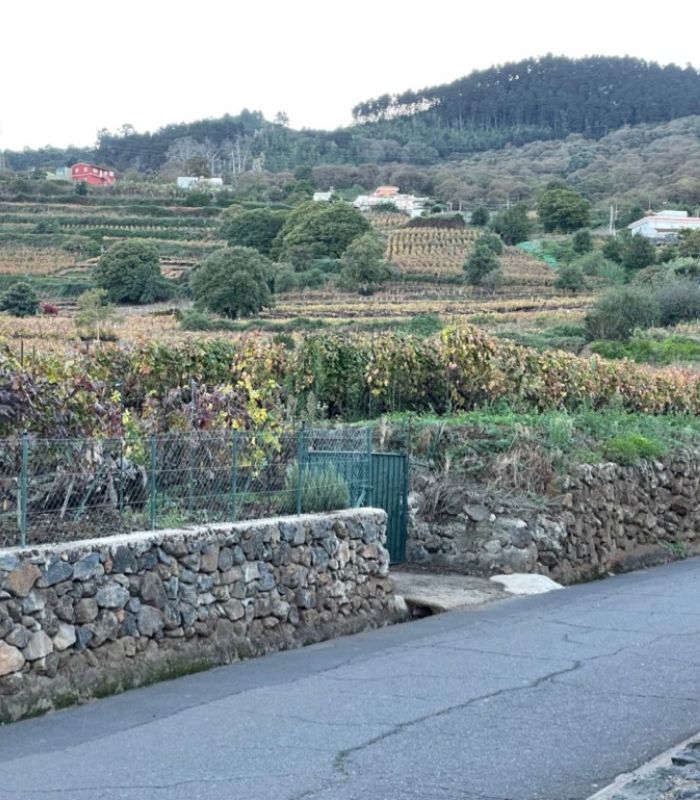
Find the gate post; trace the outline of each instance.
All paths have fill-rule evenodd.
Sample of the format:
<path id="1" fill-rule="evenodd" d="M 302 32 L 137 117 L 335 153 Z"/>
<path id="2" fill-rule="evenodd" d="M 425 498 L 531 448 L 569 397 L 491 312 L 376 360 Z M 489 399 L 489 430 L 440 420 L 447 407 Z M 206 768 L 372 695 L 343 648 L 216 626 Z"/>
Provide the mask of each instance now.
<path id="1" fill-rule="evenodd" d="M 366 429 L 366 440 L 365 444 L 366 452 L 366 483 L 367 487 L 366 504 L 368 507 L 372 507 L 373 497 L 373 471 L 372 467 L 373 453 L 373 430 L 370 424 Z"/>

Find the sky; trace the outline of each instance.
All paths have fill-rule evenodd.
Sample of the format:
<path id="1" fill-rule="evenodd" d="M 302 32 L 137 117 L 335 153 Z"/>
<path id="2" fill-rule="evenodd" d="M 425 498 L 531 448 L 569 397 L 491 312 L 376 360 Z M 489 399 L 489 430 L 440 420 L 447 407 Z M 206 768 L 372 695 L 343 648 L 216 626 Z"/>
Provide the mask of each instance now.
<path id="1" fill-rule="evenodd" d="M 278 111 L 286 112 L 293 127 L 332 128 L 350 123 L 352 106 L 371 97 L 448 82 L 494 64 L 550 53 L 575 57 L 594 54 L 625 55 L 700 68 L 699 26 L 700 4 L 695 0 L 676 0 L 669 6 L 629 0 L 587 0 L 583 2 L 523 0 L 442 0 L 441 4 L 418 0 L 258 0 L 253 2 L 214 0 L 185 3 L 179 0 L 4 0 L 0 18 L 0 149 L 94 144 L 98 129 L 131 124 L 140 132 L 168 124 L 237 113 L 244 108 L 261 111 L 271 120 Z"/>

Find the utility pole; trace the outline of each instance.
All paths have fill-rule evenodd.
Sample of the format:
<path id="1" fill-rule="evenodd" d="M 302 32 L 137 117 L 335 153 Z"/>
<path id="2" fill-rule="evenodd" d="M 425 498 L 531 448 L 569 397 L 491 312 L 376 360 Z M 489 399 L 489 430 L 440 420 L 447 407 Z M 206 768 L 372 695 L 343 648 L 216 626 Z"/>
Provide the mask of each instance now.
<path id="1" fill-rule="evenodd" d="M 610 207 L 609 230 L 609 235 L 616 235 L 615 224 L 615 209 L 613 204 L 611 204 Z"/>

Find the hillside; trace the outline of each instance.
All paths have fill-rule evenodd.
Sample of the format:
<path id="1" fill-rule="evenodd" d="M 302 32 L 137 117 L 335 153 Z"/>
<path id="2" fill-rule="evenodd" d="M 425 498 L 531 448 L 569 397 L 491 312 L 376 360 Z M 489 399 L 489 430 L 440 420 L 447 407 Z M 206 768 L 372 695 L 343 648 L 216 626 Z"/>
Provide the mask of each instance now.
<path id="1" fill-rule="evenodd" d="M 135 170 L 147 174 L 180 170 L 194 158 L 215 174 L 235 175 L 253 168 L 276 172 L 328 164 L 400 164 L 429 165 L 462 158 L 481 151 L 540 140 L 559 139 L 578 133 L 592 141 L 624 126 L 663 122 L 700 113 L 700 77 L 693 67 L 663 66 L 632 58 L 593 57 L 576 60 L 561 57 L 547 56 L 481 70 L 450 84 L 359 103 L 354 110 L 356 125 L 333 131 L 289 129 L 283 116 L 271 123 L 260 113 L 245 110 L 238 115 L 166 126 L 152 133 L 139 133 L 127 124 L 116 132 L 100 130 L 95 148 L 47 149 L 6 153 L 9 165 L 17 171 L 57 166 L 84 158 L 111 165 L 121 171 Z"/>

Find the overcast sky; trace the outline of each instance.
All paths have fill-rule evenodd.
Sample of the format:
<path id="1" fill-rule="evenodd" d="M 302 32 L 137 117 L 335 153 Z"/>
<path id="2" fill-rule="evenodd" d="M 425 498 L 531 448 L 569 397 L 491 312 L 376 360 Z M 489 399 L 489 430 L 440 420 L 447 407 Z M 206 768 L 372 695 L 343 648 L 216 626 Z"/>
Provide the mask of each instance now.
<path id="1" fill-rule="evenodd" d="M 261 111 L 270 119 L 279 111 L 287 112 L 292 127 L 335 127 L 350 122 L 352 105 L 372 97 L 451 81 L 476 69 L 549 52 L 575 57 L 592 54 L 631 55 L 665 63 L 700 65 L 700 4 L 695 0 L 677 0 L 667 5 L 628 0 L 587 0 L 583 2 L 524 0 L 444 0 L 432 3 L 425 0 L 251 0 L 199 0 L 195 4 L 172 0 L 3 0 L 0 15 L 0 148 L 12 148 L 93 144 L 97 130 L 131 123 L 138 131 L 153 130 L 165 124 L 238 113 L 242 108 Z"/>

